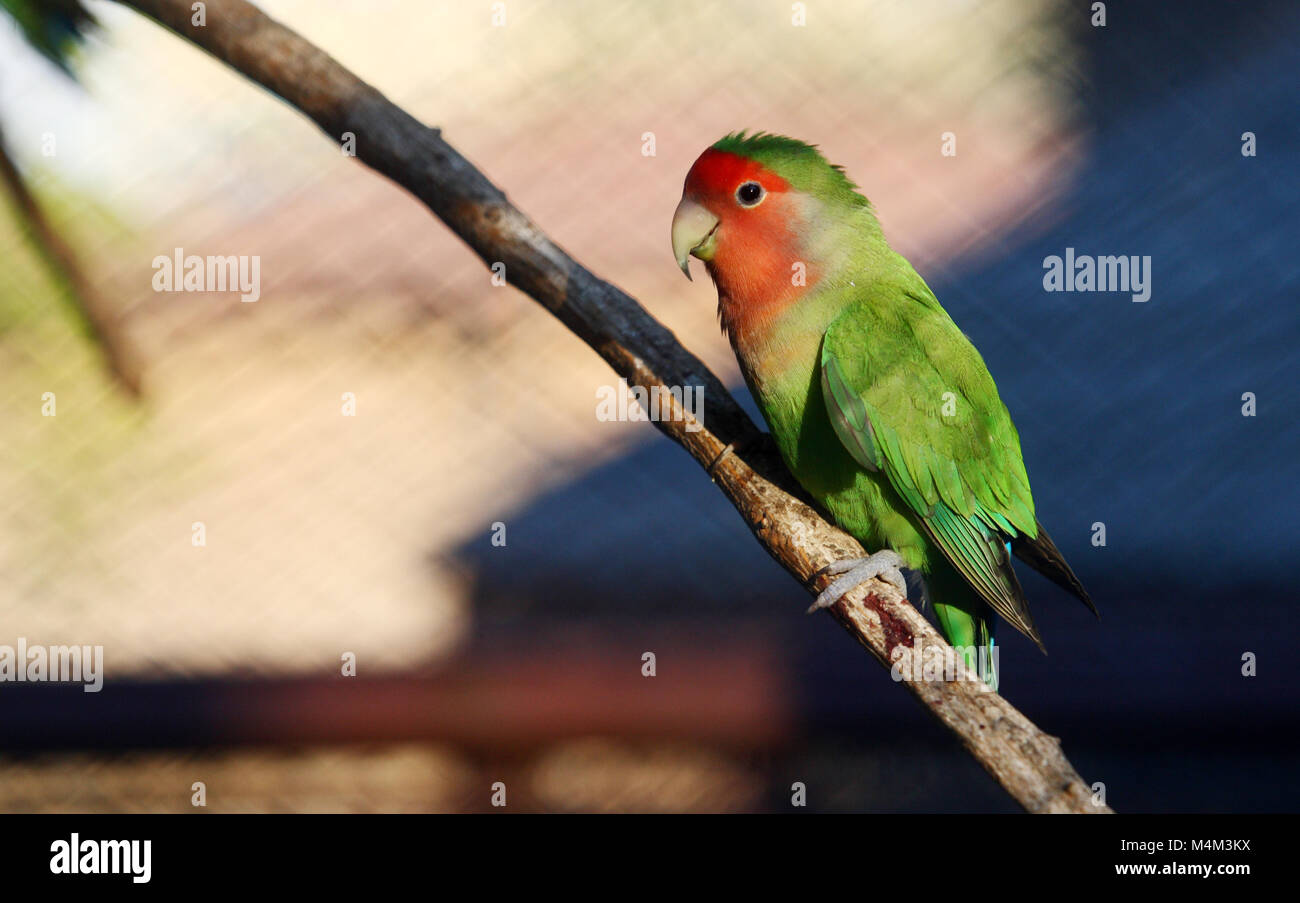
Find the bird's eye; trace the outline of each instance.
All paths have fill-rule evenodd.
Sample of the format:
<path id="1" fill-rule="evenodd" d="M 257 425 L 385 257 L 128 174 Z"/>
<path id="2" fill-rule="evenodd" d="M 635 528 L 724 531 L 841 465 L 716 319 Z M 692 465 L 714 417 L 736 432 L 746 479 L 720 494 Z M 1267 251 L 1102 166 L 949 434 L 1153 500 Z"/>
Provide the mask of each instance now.
<path id="1" fill-rule="evenodd" d="M 756 205 L 763 199 L 765 192 L 763 188 L 759 183 L 752 181 L 748 181 L 739 186 L 736 192 L 736 197 L 740 204 L 747 207 L 751 207 Z"/>

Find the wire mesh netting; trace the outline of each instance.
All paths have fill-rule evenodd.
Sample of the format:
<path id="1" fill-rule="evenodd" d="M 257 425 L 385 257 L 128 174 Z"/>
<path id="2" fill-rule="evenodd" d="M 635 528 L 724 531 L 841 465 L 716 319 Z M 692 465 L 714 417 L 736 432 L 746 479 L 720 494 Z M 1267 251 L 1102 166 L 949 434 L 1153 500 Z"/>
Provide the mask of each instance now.
<path id="1" fill-rule="evenodd" d="M 615 381 L 605 364 L 536 304 L 504 285 L 412 197 L 364 167 L 282 102 L 140 16 L 108 2 L 87 4 L 100 23 L 76 57 L 74 82 L 32 52 L 7 20 L 0 21 L 0 126 L 24 180 L 75 258 L 144 376 L 140 401 L 118 386 L 75 310 L 76 301 L 11 199 L 0 210 L 0 643 L 102 645 L 108 681 L 245 681 L 335 677 L 350 653 L 361 676 L 422 673 L 462 651 L 482 632 L 482 585 L 525 560 L 500 595 L 518 603 L 534 583 L 552 581 L 576 597 L 599 570 L 624 567 L 606 540 L 620 529 L 523 518 L 530 505 L 657 441 L 649 425 L 601 422 L 594 414 L 597 391 Z M 572 255 L 638 299 L 729 384 L 739 382 L 735 361 L 717 327 L 712 288 L 684 283 L 668 249 L 668 225 L 690 162 L 711 142 L 733 129 L 763 129 L 813 140 L 864 187 L 894 244 L 930 279 L 953 277 L 962 261 L 999 259 L 1017 236 L 1050 228 L 1096 140 L 1082 101 L 1090 5 L 1042 0 L 975 3 L 514 2 L 492 4 L 270 0 L 259 5 L 446 136 Z M 439 810 L 477 807 L 499 759 L 439 743 L 225 750 L 210 736 L 199 750 L 45 752 L 0 763 L 0 810 L 189 810 L 192 780 L 208 780 L 217 810 Z M 522 768 L 536 809 L 734 809 L 764 806 L 773 768 L 750 753 L 653 738 L 647 747 L 594 738 L 545 744 Z M 669 488 L 654 471 L 635 469 L 582 494 L 627 517 L 627 560 L 653 559 L 657 534 L 681 526 L 634 515 Z M 235 291 L 157 291 L 158 260 L 180 254 L 258 259 L 256 300 Z M 752 544 L 740 523 L 712 500 L 669 509 L 700 542 Z M 684 603 L 704 617 L 743 620 L 746 601 L 702 578 Z M 515 524 L 533 524 L 494 547 L 494 523 Z M 565 573 L 543 568 L 565 536 Z M 778 582 L 770 591 L 799 607 L 800 589 Z M 1027 326 L 1008 343 L 1036 342 Z"/>

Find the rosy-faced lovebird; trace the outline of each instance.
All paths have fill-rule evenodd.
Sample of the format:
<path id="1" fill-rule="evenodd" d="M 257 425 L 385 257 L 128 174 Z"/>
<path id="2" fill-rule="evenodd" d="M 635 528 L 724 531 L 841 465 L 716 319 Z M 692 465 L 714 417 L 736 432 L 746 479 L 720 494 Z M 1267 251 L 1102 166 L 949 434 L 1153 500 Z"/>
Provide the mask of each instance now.
<path id="1" fill-rule="evenodd" d="M 943 636 L 995 690 L 998 683 L 994 611 L 1045 650 L 1011 562 L 1011 553 L 1097 609 L 1037 518 L 1015 426 L 979 353 L 906 259 L 891 249 L 868 201 L 839 167 L 831 165 L 813 145 L 779 135 L 738 133 L 723 138 L 698 157 L 687 176 L 671 232 L 674 255 L 689 279 L 689 255 L 701 259 L 717 287 L 720 319 L 748 386 L 790 471 L 827 514 L 875 554 L 833 564 L 825 570 L 836 577 L 809 610 L 832 605 L 854 586 L 875 576 L 908 593 L 902 568 L 919 575 Z"/>

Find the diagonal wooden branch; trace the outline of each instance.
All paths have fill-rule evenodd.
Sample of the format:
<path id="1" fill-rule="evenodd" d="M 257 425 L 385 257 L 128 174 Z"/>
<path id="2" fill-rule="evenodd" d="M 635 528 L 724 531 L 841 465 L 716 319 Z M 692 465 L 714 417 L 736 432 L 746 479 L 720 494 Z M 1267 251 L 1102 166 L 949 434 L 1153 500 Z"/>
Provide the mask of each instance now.
<path id="1" fill-rule="evenodd" d="M 864 554 L 858 542 L 826 522 L 804 500 L 770 444 L 712 373 L 631 297 L 583 268 L 507 200 L 506 196 L 442 138 L 439 130 L 424 126 L 320 50 L 243 0 L 207 0 L 205 25 L 194 25 L 190 0 L 118 0 L 152 18 L 283 98 L 336 140 L 351 132 L 359 159 L 416 195 L 487 263 L 504 262 L 511 283 L 547 308 L 634 386 L 704 386 L 707 422 L 702 429 L 684 410 L 681 419 L 661 418 L 655 425 L 705 466 L 767 551 L 806 587 L 823 588 L 827 580 L 813 575 L 831 561 Z M 956 680 L 907 680 L 902 683 L 951 731 L 990 774 L 1029 812 L 1105 812 L 1063 754 L 1058 739 L 1044 733 L 986 684 L 966 675 L 959 662 Z M 874 580 L 832 607 L 830 614 L 882 663 L 912 675 L 915 663 L 942 661 L 949 648 L 927 620 L 890 585 Z"/>
<path id="2" fill-rule="evenodd" d="M 137 398 L 141 396 L 141 362 L 111 307 L 92 282 L 87 278 L 75 252 L 49 220 L 8 151 L 2 131 L 0 133 L 0 184 L 7 190 L 15 205 L 18 217 L 36 248 L 54 274 L 61 282 L 83 331 L 100 346 L 110 373 L 131 396 Z"/>

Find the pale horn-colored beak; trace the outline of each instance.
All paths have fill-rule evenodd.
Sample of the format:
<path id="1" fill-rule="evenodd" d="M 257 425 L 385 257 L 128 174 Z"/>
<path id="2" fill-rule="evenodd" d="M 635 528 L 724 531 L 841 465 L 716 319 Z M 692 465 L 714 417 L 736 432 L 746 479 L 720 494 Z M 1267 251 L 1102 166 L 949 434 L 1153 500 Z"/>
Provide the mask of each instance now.
<path id="1" fill-rule="evenodd" d="M 689 256 L 693 254 L 703 260 L 711 260 L 713 249 L 713 237 L 719 220 L 703 206 L 694 200 L 683 198 L 676 209 L 672 222 L 671 235 L 673 251 L 679 266 L 688 279 L 692 278 L 689 269 Z"/>

